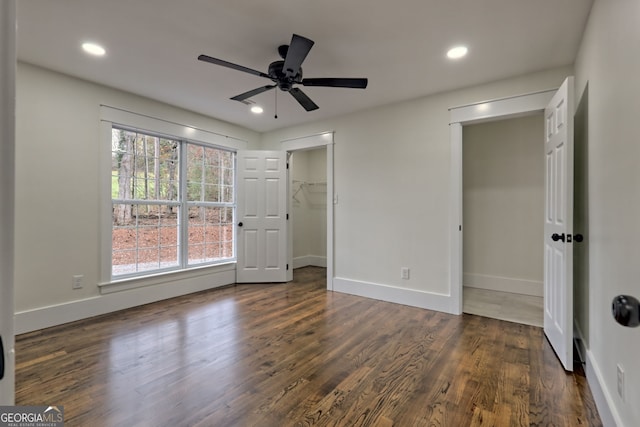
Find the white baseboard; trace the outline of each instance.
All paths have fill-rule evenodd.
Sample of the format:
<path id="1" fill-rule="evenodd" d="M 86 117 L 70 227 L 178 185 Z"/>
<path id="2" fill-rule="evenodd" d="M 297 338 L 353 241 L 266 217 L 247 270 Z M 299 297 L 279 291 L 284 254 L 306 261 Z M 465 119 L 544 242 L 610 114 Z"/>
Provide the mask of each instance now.
<path id="1" fill-rule="evenodd" d="M 311 255 L 302 256 L 293 258 L 293 269 L 295 269 L 308 266 L 327 267 L 327 263 L 326 256 Z"/>
<path id="2" fill-rule="evenodd" d="M 599 415 L 604 427 L 624 427 L 619 415 L 616 410 L 613 400 L 604 383 L 602 374 L 591 352 L 587 348 L 586 353 L 587 358 L 586 363 L 586 374 L 588 383 L 598 410 Z"/>
<path id="3" fill-rule="evenodd" d="M 227 268 L 212 273 L 177 279 L 173 281 L 124 291 L 111 293 L 66 303 L 17 312 L 15 316 L 15 333 L 20 334 L 87 318 L 158 301 L 218 287 L 235 283 L 236 274 L 235 267 Z"/>
<path id="4" fill-rule="evenodd" d="M 463 273 L 463 282 L 464 286 L 469 287 L 528 295 L 534 296 L 543 297 L 543 282 L 531 280 L 516 278 L 486 275 L 475 273 Z"/>
<path id="5" fill-rule="evenodd" d="M 366 282 L 337 277 L 333 279 L 333 290 L 339 292 L 380 300 L 405 305 L 454 314 L 452 298 L 448 295 L 432 293 L 405 288 L 401 288 L 387 285 Z"/>

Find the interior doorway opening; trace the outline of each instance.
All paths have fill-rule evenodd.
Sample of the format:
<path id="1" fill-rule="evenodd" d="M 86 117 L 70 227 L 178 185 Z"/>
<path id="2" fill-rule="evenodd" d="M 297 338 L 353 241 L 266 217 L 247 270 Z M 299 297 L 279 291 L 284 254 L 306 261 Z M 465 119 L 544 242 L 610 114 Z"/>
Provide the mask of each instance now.
<path id="1" fill-rule="evenodd" d="M 556 92 L 556 89 L 470 104 L 451 108 L 450 112 L 451 186 L 450 213 L 450 299 L 451 303 L 450 312 L 454 314 L 461 314 L 463 310 L 463 126 L 525 116 L 537 112 L 544 111 L 546 107 Z"/>
<path id="2" fill-rule="evenodd" d="M 289 159 L 291 188 L 289 192 L 290 196 L 290 218 L 293 237 L 293 269 L 310 266 L 327 267 L 327 190 L 326 147 L 320 147 L 308 150 L 300 150 L 292 152 Z"/>
<path id="3" fill-rule="evenodd" d="M 463 161 L 462 222 L 463 235 L 462 252 L 463 312 L 541 327 L 543 323 L 543 310 L 544 238 L 544 150 L 541 142 L 544 129 L 544 119 L 541 110 L 522 116 L 464 126 L 462 154 Z"/>
<path id="4" fill-rule="evenodd" d="M 294 194 L 301 203 L 301 193 L 304 189 L 303 181 L 310 187 L 309 183 L 314 182 L 313 189 L 307 188 L 307 193 L 314 193 L 313 199 L 319 207 L 324 208 L 320 210 L 320 216 L 324 214 L 324 245 L 324 260 L 320 257 L 311 259 L 312 262 L 324 263 L 326 267 L 326 284 L 327 290 L 333 290 L 334 264 L 333 260 L 334 246 L 334 158 L 334 133 L 329 131 L 316 134 L 282 141 L 281 149 L 288 153 L 290 162 L 295 163 L 296 153 L 303 153 L 309 151 L 322 150 L 310 155 L 320 157 L 324 153 L 324 162 L 317 158 L 313 164 L 314 171 L 306 176 L 313 178 L 306 181 L 298 178 L 294 185 L 294 175 L 289 168 L 288 180 L 288 212 L 293 213 L 294 208 L 293 204 Z M 288 263 L 291 267 L 295 267 L 294 258 L 294 221 L 290 219 L 288 223 Z M 287 272 L 287 281 L 293 281 L 293 268 L 289 268 Z M 306 257 L 302 257 L 296 262 L 300 263 L 310 259 Z M 324 207 L 320 201 L 320 198 L 324 198 Z M 324 166 L 324 180 L 321 170 Z M 297 156 L 302 159 L 304 154 Z M 290 168 L 296 168 L 290 164 Z M 317 233 L 323 233 L 319 229 Z"/>

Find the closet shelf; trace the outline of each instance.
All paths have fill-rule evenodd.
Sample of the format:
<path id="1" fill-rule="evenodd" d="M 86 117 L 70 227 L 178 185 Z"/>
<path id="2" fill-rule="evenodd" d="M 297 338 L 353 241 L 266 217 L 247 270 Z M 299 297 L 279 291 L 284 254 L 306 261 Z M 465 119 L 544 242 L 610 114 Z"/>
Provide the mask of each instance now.
<path id="1" fill-rule="evenodd" d="M 325 182 L 305 182 L 307 183 L 303 183 L 303 188 L 309 192 L 312 193 L 326 193 L 327 191 L 327 183 Z"/>

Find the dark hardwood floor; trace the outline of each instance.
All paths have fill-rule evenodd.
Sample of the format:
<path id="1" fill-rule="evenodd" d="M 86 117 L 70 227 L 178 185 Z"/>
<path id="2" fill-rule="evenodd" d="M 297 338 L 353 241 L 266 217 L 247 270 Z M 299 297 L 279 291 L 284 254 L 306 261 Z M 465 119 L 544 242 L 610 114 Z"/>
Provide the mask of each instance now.
<path id="1" fill-rule="evenodd" d="M 190 295 L 23 335 L 17 337 L 16 405 L 64 405 L 67 426 L 448 426 L 575 426 L 602 425 L 583 373 L 566 374 L 539 328 L 470 315 L 451 315 L 326 291 L 324 269 L 310 267 L 296 270 L 294 282 L 286 284 L 237 285 Z"/>

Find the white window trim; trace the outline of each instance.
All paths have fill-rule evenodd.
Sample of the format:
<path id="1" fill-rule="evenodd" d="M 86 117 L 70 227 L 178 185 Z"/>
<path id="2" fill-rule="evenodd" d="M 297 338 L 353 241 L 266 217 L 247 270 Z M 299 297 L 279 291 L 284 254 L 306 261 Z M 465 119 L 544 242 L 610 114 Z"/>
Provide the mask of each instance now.
<path id="1" fill-rule="evenodd" d="M 111 134 L 113 125 L 149 133 L 222 148 L 235 151 L 247 149 L 248 142 L 237 138 L 192 126 L 177 123 L 104 105 L 100 105 L 100 186 L 99 190 L 100 200 L 99 206 L 100 230 L 99 242 L 100 250 L 100 280 L 98 285 L 102 294 L 116 291 L 166 283 L 169 277 L 174 280 L 178 274 L 181 278 L 202 276 L 204 268 L 212 272 L 228 270 L 232 264 L 235 269 L 235 262 L 201 266 L 193 266 L 186 269 L 163 272 L 151 272 L 147 275 L 111 279 L 111 243 L 112 219 L 110 214 L 112 201 L 111 194 Z"/>

